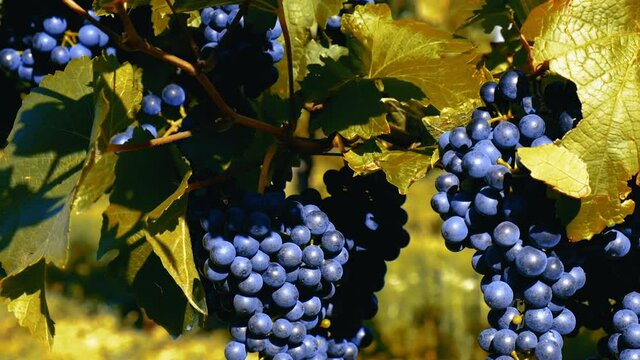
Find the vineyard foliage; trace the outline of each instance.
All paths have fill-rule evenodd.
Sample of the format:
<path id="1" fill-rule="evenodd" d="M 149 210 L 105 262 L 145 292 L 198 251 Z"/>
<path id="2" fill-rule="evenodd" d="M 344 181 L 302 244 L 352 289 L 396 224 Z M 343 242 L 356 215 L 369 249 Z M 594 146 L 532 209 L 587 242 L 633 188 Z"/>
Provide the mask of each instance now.
<path id="1" fill-rule="evenodd" d="M 188 328 L 205 324 L 208 313 L 205 291 L 192 246 L 186 215 L 188 194 L 211 174 L 230 174 L 239 178 L 239 183 L 251 191 L 266 182 L 287 182 L 303 156 L 330 151 L 334 144 L 355 174 L 365 175 L 380 171 L 403 194 L 439 162 L 436 139 L 444 132 L 469 122 L 469 112 L 479 105 L 477 97 L 481 84 L 512 66 L 532 73 L 560 75 L 576 83 L 585 119 L 556 143 L 519 152 L 520 162 L 533 177 L 548 184 L 548 193 L 573 212 L 562 216 L 570 240 L 588 239 L 634 212 L 634 201 L 625 198 L 631 191 L 627 183 L 640 169 L 638 140 L 640 136 L 640 84 L 638 18 L 640 6 L 632 0 L 520 1 L 487 1 L 455 34 L 415 20 L 394 20 L 388 4 L 357 6 L 341 20 L 342 41 L 331 42 L 320 29 L 344 6 L 342 0 L 248 0 L 247 20 L 268 29 L 278 17 L 287 30 L 279 40 L 289 51 L 276 66 L 281 76 L 272 87 L 255 99 L 244 99 L 241 107 L 208 112 L 209 126 L 192 130 L 194 136 L 158 146 L 148 132 L 136 128 L 129 143 L 118 149 L 109 140 L 129 126 L 141 123 L 140 104 L 148 89 L 161 89 L 167 78 L 179 78 L 197 87 L 198 72 L 209 64 L 187 62 L 176 76 L 175 61 L 134 61 L 121 63 L 113 56 L 84 57 L 70 61 L 64 70 L 47 77 L 24 98 L 5 148 L 0 153 L 0 261 L 2 278 L 0 295 L 17 318 L 37 339 L 52 344 L 56 329 L 46 301 L 46 274 L 49 267 L 64 268 L 69 257 L 71 217 L 107 197 L 97 258 L 117 250 L 110 267 L 130 286 L 149 317 L 176 336 Z M 127 11 L 150 7 L 150 43 L 180 54 L 185 27 L 192 30 L 200 27 L 200 10 L 208 6 L 234 4 L 240 1 L 194 0 L 128 0 Z M 504 18 L 517 25 L 507 33 L 507 54 L 483 54 L 477 44 L 460 35 L 465 27 L 479 22 L 488 30 Z M 93 6 L 98 14 L 111 16 L 120 3 L 112 0 L 96 0 Z M 201 88 L 188 101 L 190 109 L 212 101 Z M 238 112 L 256 119 L 258 131 L 244 128 Z"/>

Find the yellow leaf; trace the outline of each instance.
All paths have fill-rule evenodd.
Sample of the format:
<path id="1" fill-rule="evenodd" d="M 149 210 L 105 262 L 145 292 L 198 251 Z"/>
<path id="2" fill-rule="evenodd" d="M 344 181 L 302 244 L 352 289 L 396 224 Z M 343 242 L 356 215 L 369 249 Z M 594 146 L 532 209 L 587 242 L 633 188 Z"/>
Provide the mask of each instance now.
<path id="1" fill-rule="evenodd" d="M 638 159 L 640 147 L 640 70 L 638 59 L 640 48 L 640 34 L 637 20 L 640 15 L 640 3 L 636 1 L 601 0 L 576 0 L 566 3 L 542 23 L 541 35 L 535 40 L 534 57 L 538 64 L 548 60 L 551 70 L 575 82 L 578 88 L 578 94 L 583 106 L 584 119 L 562 139 L 561 145 L 579 156 L 587 166 L 591 195 L 581 200 L 580 211 L 568 226 L 568 237 L 573 240 L 588 239 L 605 228 L 621 222 L 633 209 L 632 202 L 621 202 L 630 192 L 627 182 L 639 169 Z"/>
<path id="2" fill-rule="evenodd" d="M 429 116 L 422 117 L 422 121 L 430 135 L 435 139 L 438 139 L 441 134 L 454 128 L 460 126 L 464 126 L 469 123 L 471 119 L 470 115 L 474 109 L 483 105 L 478 97 L 469 99 L 453 108 L 448 107 L 441 110 L 439 115 Z"/>
<path id="3" fill-rule="evenodd" d="M 4 278 L 0 284 L 0 296 L 9 300 L 8 306 L 8 310 L 14 314 L 21 326 L 28 328 L 34 338 L 41 342 L 52 345 L 55 332 L 54 323 L 50 316 L 45 296 L 45 260 L 41 259 L 40 261 L 18 273 Z"/>
<path id="4" fill-rule="evenodd" d="M 518 153 L 520 160 L 531 172 L 532 177 L 544 182 L 554 189 L 571 197 L 578 198 L 582 198 L 588 196 L 591 190 L 589 186 L 589 176 L 586 165 L 577 155 L 563 147 L 552 144 L 534 148 L 524 147 L 519 149 Z"/>
<path id="5" fill-rule="evenodd" d="M 452 107 L 470 98 L 476 98 L 481 84 L 480 80 L 475 77 L 475 60 L 478 55 L 475 47 L 470 41 L 462 39 L 454 39 L 451 34 L 437 29 L 425 23 L 411 20 L 393 20 L 388 5 L 370 5 L 356 7 L 354 14 L 342 16 L 342 30 L 346 35 L 351 49 L 355 49 L 356 54 L 351 54 L 360 64 L 366 77 L 371 79 L 392 78 L 409 82 L 419 87 L 427 97 L 426 101 L 438 108 Z"/>

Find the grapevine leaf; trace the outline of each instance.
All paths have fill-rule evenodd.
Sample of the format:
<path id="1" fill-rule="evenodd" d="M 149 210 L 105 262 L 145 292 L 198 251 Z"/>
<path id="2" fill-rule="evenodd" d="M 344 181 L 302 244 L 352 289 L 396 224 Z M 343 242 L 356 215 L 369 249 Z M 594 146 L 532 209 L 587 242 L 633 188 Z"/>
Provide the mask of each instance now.
<path id="1" fill-rule="evenodd" d="M 186 208 L 185 194 L 187 187 L 187 181 L 191 173 L 185 160 L 176 154 L 177 150 L 172 146 L 166 146 L 121 153 L 115 168 L 116 178 L 110 200 L 110 204 L 105 213 L 105 222 L 101 247 L 101 253 L 117 245 L 118 239 L 124 239 L 128 244 L 143 237 L 150 243 L 154 251 L 176 283 L 183 291 L 189 302 L 199 311 L 205 314 L 204 296 L 193 259 L 189 234 L 183 215 Z M 150 135 L 137 128 L 134 132 L 134 141 L 146 141 Z"/>
<path id="2" fill-rule="evenodd" d="M 295 90 L 300 89 L 298 84 L 307 74 L 307 66 L 311 64 L 322 64 L 321 57 L 329 56 L 336 59 L 346 54 L 346 48 L 335 45 L 324 47 L 313 39 L 319 27 L 323 27 L 329 17 L 338 13 L 342 6 L 342 0 L 283 0 L 284 12 L 290 39 L 292 53 L 293 75 Z M 283 97 L 288 97 L 288 84 L 287 69 L 289 59 L 285 58 L 276 65 L 281 75 L 271 90 Z"/>
<path id="3" fill-rule="evenodd" d="M 44 257 L 46 261 L 62 267 L 67 261 L 69 220 L 73 200 L 90 141 L 93 104 L 91 83 L 93 79 L 92 64 L 88 57 L 71 61 L 64 71 L 45 78 L 39 87 L 33 89 L 25 99 L 17 117 L 15 126 L 9 138 L 9 144 L 0 160 L 0 184 L 6 185 L 0 193 L 0 261 L 6 273 L 16 273 Z"/>
<path id="4" fill-rule="evenodd" d="M 384 152 L 382 155 L 376 158 L 375 162 L 385 173 L 387 180 L 398 188 L 401 193 L 405 194 L 412 183 L 424 177 L 426 173 L 431 167 L 431 155 L 420 151 L 403 151 L 394 150 Z"/>
<path id="5" fill-rule="evenodd" d="M 579 124 L 562 139 L 561 145 L 577 155 L 587 165 L 591 195 L 582 199 L 579 213 L 567 226 L 568 237 L 573 240 L 588 239 L 607 227 L 623 221 L 635 208 L 632 200 L 623 200 L 630 192 L 627 182 L 639 169 L 640 127 L 638 123 L 640 108 L 637 100 L 640 96 L 640 69 L 637 55 L 640 50 L 640 37 L 637 20 L 640 13 L 640 4 L 634 1 L 613 1 L 578 0 L 567 3 L 543 22 L 541 34 L 535 41 L 534 58 L 538 65 L 548 60 L 550 69 L 576 83 L 584 117 Z"/>
<path id="6" fill-rule="evenodd" d="M 95 0 L 93 3 L 93 8 L 97 14 L 101 16 L 112 13 L 115 7 L 114 3 L 120 0 Z M 127 0 L 127 8 L 132 9 L 142 6 L 149 5 L 151 0 Z"/>
<path id="7" fill-rule="evenodd" d="M 441 134 L 456 127 L 466 125 L 471 120 L 469 114 L 476 108 L 481 105 L 481 101 L 476 98 L 474 99 L 470 99 L 462 103 L 458 106 L 454 108 L 444 108 L 441 110 L 439 115 L 427 116 L 423 117 L 422 121 L 428 132 L 434 139 L 438 139 Z"/>
<path id="8" fill-rule="evenodd" d="M 151 20 L 153 24 L 153 29 L 156 36 L 162 33 L 169 28 L 169 24 L 171 20 L 172 12 L 170 7 L 166 0 L 150 0 L 151 10 Z"/>
<path id="9" fill-rule="evenodd" d="M 356 148 L 350 150 L 343 155 L 345 160 L 356 175 L 370 174 L 381 169 L 376 162 L 376 158 L 382 155 L 382 151 L 375 140 L 369 140 L 362 145 Z"/>
<path id="10" fill-rule="evenodd" d="M 577 155 L 563 147 L 551 144 L 536 148 L 523 147 L 518 150 L 518 155 L 522 164 L 526 167 L 531 170 L 531 176 L 534 178 L 544 182 L 552 188 L 566 195 L 576 198 L 583 198 L 589 195 L 590 191 L 589 182 L 589 176 L 586 165 Z"/>
<path id="11" fill-rule="evenodd" d="M 54 323 L 50 316 L 45 295 L 45 260 L 40 261 L 26 268 L 22 271 L 16 274 L 4 278 L 0 284 L 0 296 L 9 300 L 8 307 L 9 311 L 15 315 L 20 325 L 28 328 L 34 338 L 41 342 L 52 345 L 55 332 Z"/>
<path id="12" fill-rule="evenodd" d="M 370 117 L 365 124 L 359 125 L 358 124 L 349 126 L 345 129 L 340 131 L 340 134 L 347 139 L 355 139 L 356 137 L 360 137 L 364 139 L 369 139 L 379 135 L 386 134 L 390 133 L 390 127 L 386 119 L 386 114 L 383 114 L 379 116 Z"/>
<path id="13" fill-rule="evenodd" d="M 454 107 L 470 98 L 476 98 L 480 85 L 480 79 L 475 77 L 475 59 L 478 55 L 475 47 L 470 41 L 462 39 L 454 39 L 451 34 L 436 29 L 425 23 L 411 20 L 393 20 L 388 5 L 369 5 L 356 7 L 354 14 L 342 16 L 342 30 L 346 36 L 350 53 L 364 77 L 371 79 L 393 78 L 418 86 L 422 92 L 421 98 L 437 108 Z"/>
<path id="14" fill-rule="evenodd" d="M 141 71 L 128 63 L 121 65 L 110 58 L 100 58 L 95 61 L 94 69 L 96 73 L 95 86 L 96 100 L 93 131 L 91 139 L 92 145 L 91 150 L 84 165 L 80 185 L 76 194 L 74 206 L 85 208 L 96 201 L 112 186 L 115 179 L 114 171 L 117 155 L 111 152 L 103 152 L 109 143 L 111 137 L 133 122 L 136 114 L 139 110 L 142 94 Z"/>

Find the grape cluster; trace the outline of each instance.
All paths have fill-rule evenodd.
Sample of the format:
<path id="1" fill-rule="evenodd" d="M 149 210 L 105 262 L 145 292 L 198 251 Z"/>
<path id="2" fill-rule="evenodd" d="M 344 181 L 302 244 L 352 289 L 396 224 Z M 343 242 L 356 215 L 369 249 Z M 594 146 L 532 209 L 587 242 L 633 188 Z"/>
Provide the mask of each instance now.
<path id="1" fill-rule="evenodd" d="M 444 220 L 441 230 L 447 248 L 457 252 L 467 247 L 477 250 L 472 258 L 472 267 L 483 276 L 481 288 L 486 303 L 491 309 L 488 315 L 489 328 L 481 332 L 478 339 L 480 347 L 489 352 L 491 358 L 509 357 L 514 351 L 526 354 L 533 353 L 539 360 L 562 359 L 563 336 L 574 333 L 576 329 L 576 315 L 566 306 L 570 299 L 586 284 L 586 274 L 580 262 L 570 256 L 571 252 L 563 249 L 570 246 L 562 227 L 555 217 L 554 202 L 546 197 L 546 186 L 527 176 L 519 176 L 525 172 L 518 160 L 517 148 L 529 146 L 534 147 L 551 143 L 575 125 L 575 120 L 569 125 L 558 120 L 559 115 L 572 113 L 576 120 L 581 116 L 578 112 L 550 104 L 574 105 L 569 101 L 555 99 L 540 101 L 529 93 L 529 85 L 524 74 L 509 70 L 496 82 L 487 82 L 481 87 L 480 95 L 486 106 L 473 110 L 470 125 L 443 133 L 439 139 L 441 162 L 447 172 L 436 179 L 435 185 L 438 191 L 431 199 L 431 206 Z M 547 85 L 546 95 L 558 96 L 559 91 L 571 92 L 571 87 L 561 83 Z"/>
<path id="2" fill-rule="evenodd" d="M 607 349 L 611 355 L 622 360 L 636 359 L 640 358 L 640 325 L 638 322 L 638 315 L 640 315 L 640 293 L 633 291 L 625 295 L 622 301 L 622 308 L 618 310 L 613 314 L 612 321 L 612 325 L 614 332 L 606 339 L 607 343 Z"/>
<path id="3" fill-rule="evenodd" d="M 353 245 L 351 256 L 345 268 L 345 279 L 334 297 L 330 301 L 332 305 L 330 329 L 335 338 L 353 342 L 363 348 L 369 344 L 359 341 L 357 334 L 366 330 L 362 329 L 362 322 L 372 318 L 378 311 L 377 297 L 374 293 L 382 289 L 387 268 L 385 261 L 391 261 L 398 257 L 401 249 L 409 244 L 409 234 L 403 227 L 407 220 L 407 214 L 401 207 L 405 199 L 404 195 L 399 194 L 398 189 L 386 181 L 384 173 L 380 172 L 364 176 L 354 176 L 353 171 L 346 166 L 339 170 L 329 170 L 324 175 L 324 181 L 330 196 L 322 200 L 322 207 Z"/>
<path id="4" fill-rule="evenodd" d="M 225 211 L 213 209 L 202 220 L 201 225 L 207 232 L 203 238 L 203 246 L 210 253 L 204 264 L 203 274 L 212 282 L 215 291 L 214 308 L 221 317 L 231 322 L 230 331 L 233 338 L 224 351 L 228 359 L 245 359 L 247 352 L 258 352 L 266 358 L 283 359 L 318 359 L 342 352 L 345 359 L 356 359 L 357 347 L 335 343 L 323 336 L 324 321 L 327 311 L 327 301 L 336 293 L 336 287 L 343 276 L 343 267 L 349 258 L 347 243 L 343 234 L 337 231 L 325 213 L 313 204 L 304 205 L 292 199 L 285 199 L 282 192 L 270 192 L 265 195 L 249 195 L 237 206 L 231 206 Z"/>
<path id="5" fill-rule="evenodd" d="M 56 17 L 50 17 L 43 20 L 40 31 L 23 37 L 22 42 L 24 47 L 20 49 L 6 48 L 0 50 L 0 68 L 14 73 L 22 80 L 39 84 L 43 77 L 59 69 L 63 69 L 71 59 L 98 54 L 104 49 L 108 55 L 116 55 L 116 50 L 112 47 L 107 47 L 109 43 L 109 36 L 95 26 L 87 23 L 82 26 L 76 34 L 67 29 L 67 22 L 64 18 Z M 91 12 L 92 16 L 99 21 L 98 16 Z"/>
<path id="6" fill-rule="evenodd" d="M 276 20 L 274 27 L 265 32 L 255 31 L 242 17 L 231 35 L 230 27 L 239 11 L 239 5 L 225 5 L 202 9 L 201 14 L 205 43 L 201 50 L 202 56 L 206 58 L 213 57 L 216 61 L 216 68 L 213 72 L 212 76 L 214 83 L 229 87 L 240 88 L 246 96 L 256 97 L 264 90 L 276 82 L 278 78 L 278 71 L 274 64 L 282 60 L 284 53 L 284 46 L 277 40 L 282 34 L 280 23 Z M 234 39 L 227 39 L 230 35 Z"/>

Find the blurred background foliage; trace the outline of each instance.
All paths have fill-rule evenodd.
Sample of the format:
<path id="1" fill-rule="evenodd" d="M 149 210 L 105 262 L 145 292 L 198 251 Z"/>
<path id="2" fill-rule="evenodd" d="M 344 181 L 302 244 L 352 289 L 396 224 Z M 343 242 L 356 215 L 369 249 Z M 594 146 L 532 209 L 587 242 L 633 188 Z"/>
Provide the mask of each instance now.
<path id="1" fill-rule="evenodd" d="M 21 327 L 4 306 L 0 307 L 0 359 L 210 359 L 224 359 L 222 351 L 229 337 L 223 324 L 214 324 L 212 331 L 193 331 L 175 339 L 140 313 L 128 288 L 110 278 L 108 264 L 116 254 L 109 254 L 97 262 L 95 255 L 102 220 L 100 214 L 104 204 L 97 204 L 94 210 L 74 216 L 72 227 L 74 242 L 69 265 L 65 270 L 50 269 L 48 275 L 51 286 L 47 289 L 50 311 L 56 323 L 56 336 L 52 350 L 32 339 L 27 329 Z M 412 237 L 410 244 L 396 261 L 389 263 L 385 287 L 379 294 L 379 312 L 370 324 L 375 331 L 375 343 L 361 353 L 361 359 L 438 359 L 453 360 L 484 359 L 486 355 L 475 344 L 477 334 L 486 326 L 487 309 L 478 290 L 480 278 L 470 267 L 472 252 L 451 253 L 446 249 L 439 235 L 440 219 L 430 208 L 429 200 L 434 191 L 432 184 L 438 174 L 435 170 L 426 178 L 411 187 L 404 209 L 410 214 L 407 227 Z M 487 6 L 482 0 L 396 0 L 389 2 L 397 18 L 413 18 L 430 23 L 437 27 L 473 39 L 484 53 L 492 52 L 487 25 L 479 21 L 467 26 L 462 26 L 477 10 Z M 595 352 L 594 343 L 599 333 L 582 333 L 578 339 L 565 347 L 565 359 L 582 359 Z M 323 191 L 322 175 L 326 169 L 342 167 L 339 158 L 315 157 L 307 185 Z M 500 69 L 505 57 L 497 56 L 501 59 L 492 70 Z M 508 42 L 513 37 L 503 33 Z"/>

